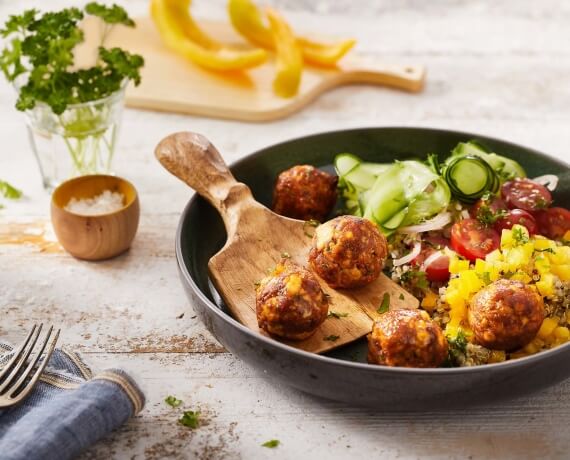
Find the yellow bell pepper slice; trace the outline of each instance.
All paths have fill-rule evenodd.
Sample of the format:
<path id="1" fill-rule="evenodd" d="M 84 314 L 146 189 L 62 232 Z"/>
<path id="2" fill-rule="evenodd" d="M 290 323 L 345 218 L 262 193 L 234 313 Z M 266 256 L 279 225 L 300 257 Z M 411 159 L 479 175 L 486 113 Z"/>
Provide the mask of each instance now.
<path id="1" fill-rule="evenodd" d="M 150 7 L 152 17 L 164 43 L 169 48 L 200 66 L 211 70 L 226 71 L 241 70 L 256 67 L 267 60 L 267 51 L 260 49 L 245 51 L 221 46 L 212 40 L 198 28 L 192 26 L 194 23 L 188 11 L 182 8 L 184 2 L 189 6 L 189 2 L 170 0 L 151 0 Z"/>
<path id="2" fill-rule="evenodd" d="M 302 53 L 305 62 L 315 65 L 322 66 L 335 66 L 340 59 L 351 50 L 356 43 L 356 40 L 352 39 L 345 40 L 332 44 L 325 44 L 309 40 L 309 39 L 300 37 L 298 40 Z"/>
<path id="3" fill-rule="evenodd" d="M 275 50 L 275 43 L 270 28 L 264 24 L 262 14 L 256 5 L 250 0 L 229 0 L 228 5 L 228 10 L 231 22 L 236 30 L 249 41 L 254 44 L 269 50 Z M 311 64 L 323 66 L 335 66 L 340 59 L 355 45 L 356 41 L 352 39 L 340 41 L 337 43 L 327 44 L 313 41 L 302 37 L 297 37 L 298 41 L 304 61 Z"/>
<path id="4" fill-rule="evenodd" d="M 301 80 L 303 65 L 301 53 L 299 47 L 291 29 L 282 17 L 274 10 L 268 9 L 267 14 L 276 48 L 277 60 L 277 74 L 273 83 L 273 87 L 276 94 L 285 98 L 294 96 L 297 93 Z"/>

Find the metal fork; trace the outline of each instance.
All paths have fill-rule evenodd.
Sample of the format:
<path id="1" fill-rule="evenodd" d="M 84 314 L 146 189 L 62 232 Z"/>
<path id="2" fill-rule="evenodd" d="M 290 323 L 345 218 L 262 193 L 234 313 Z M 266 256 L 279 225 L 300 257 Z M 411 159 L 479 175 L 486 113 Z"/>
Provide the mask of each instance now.
<path id="1" fill-rule="evenodd" d="M 35 324 L 25 340 L 14 353 L 14 355 L 0 372 L 0 408 L 12 406 L 23 400 L 32 390 L 46 366 L 53 352 L 60 333 L 59 328 L 53 335 L 53 326 L 50 327 L 44 339 L 32 359 L 28 360 L 34 349 L 37 350 L 36 345 L 44 324 L 40 322 L 39 327 Z M 23 366 L 27 363 L 27 367 L 22 371 Z M 39 362 L 43 355 L 43 361 Z"/>

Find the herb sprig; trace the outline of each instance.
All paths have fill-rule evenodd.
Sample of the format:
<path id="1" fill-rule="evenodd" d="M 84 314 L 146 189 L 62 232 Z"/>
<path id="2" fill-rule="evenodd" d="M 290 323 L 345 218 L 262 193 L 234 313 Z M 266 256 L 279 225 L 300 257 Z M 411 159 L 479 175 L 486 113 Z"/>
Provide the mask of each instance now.
<path id="1" fill-rule="evenodd" d="M 30 110 L 40 102 L 47 104 L 55 114 L 62 114 L 70 104 L 87 102 L 106 97 L 119 90 L 125 81 L 132 80 L 136 86 L 140 83 L 140 69 L 145 63 L 140 55 L 130 53 L 117 47 L 108 49 L 103 46 L 111 27 L 117 24 L 134 27 L 134 22 L 123 8 L 117 5 L 106 6 L 93 2 L 87 5 L 84 10 L 75 7 L 41 14 L 35 9 L 28 10 L 19 15 L 11 15 L 0 32 L 1 36 L 10 40 L 0 54 L 0 68 L 9 82 L 13 82 L 20 77 L 25 77 L 25 83 L 19 87 L 19 95 L 15 107 L 21 111 Z M 84 41 L 84 33 L 78 25 L 86 15 L 97 16 L 104 22 L 105 28 L 95 65 L 85 69 L 74 69 L 74 48 Z"/>

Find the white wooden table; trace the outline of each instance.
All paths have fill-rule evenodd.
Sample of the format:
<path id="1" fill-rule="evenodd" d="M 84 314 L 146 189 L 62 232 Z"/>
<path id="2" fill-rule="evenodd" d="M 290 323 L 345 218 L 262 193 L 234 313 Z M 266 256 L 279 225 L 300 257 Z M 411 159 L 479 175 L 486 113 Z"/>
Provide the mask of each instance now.
<path id="1" fill-rule="evenodd" d="M 427 90 L 418 96 L 366 86 L 341 88 L 319 99 L 310 108 L 284 121 L 258 125 L 129 110 L 125 113 L 115 166 L 118 173 L 133 181 L 140 193 L 143 220 L 131 251 L 115 260 L 99 263 L 80 262 L 62 252 L 42 252 L 40 245 L 0 245 L 0 337 L 18 341 L 33 321 L 51 321 L 63 327 L 62 342 L 83 353 L 86 360 L 99 369 L 118 365 L 133 370 L 148 395 L 145 411 L 83 456 L 95 459 L 122 458 L 276 459 L 323 458 L 331 459 L 354 458 L 568 458 L 570 445 L 570 381 L 529 397 L 484 408 L 433 413 L 396 414 L 351 407 L 310 397 L 267 378 L 225 351 L 196 318 L 177 277 L 174 254 L 174 235 L 180 212 L 190 196 L 190 190 L 159 167 L 153 156 L 154 145 L 165 135 L 182 129 L 202 132 L 214 142 L 229 162 L 269 144 L 318 131 L 365 126 L 414 125 L 468 130 L 515 141 L 570 160 L 570 4 L 562 0 L 474 1 L 281 0 L 270 2 L 283 9 L 298 29 L 358 37 L 360 52 L 383 56 L 388 60 L 426 64 L 429 70 Z M 27 197 L 0 210 L 0 235 L 37 232 L 49 225 L 49 197 L 43 190 L 21 116 L 13 109 L 14 93 L 4 81 L 0 86 L 0 176 L 23 189 Z M 188 407 L 201 409 L 206 423 L 194 432 L 176 424 L 178 414 L 162 402 L 170 393 L 184 400 Z M 73 3 L 60 1 L 1 1 L 0 20 L 26 7 L 54 8 Z M 225 0 L 194 0 L 197 15 L 218 19 L 225 16 Z M 146 12 L 146 0 L 122 1 L 134 15 Z M 270 450 L 259 445 L 272 438 L 282 441 L 278 448 Z"/>

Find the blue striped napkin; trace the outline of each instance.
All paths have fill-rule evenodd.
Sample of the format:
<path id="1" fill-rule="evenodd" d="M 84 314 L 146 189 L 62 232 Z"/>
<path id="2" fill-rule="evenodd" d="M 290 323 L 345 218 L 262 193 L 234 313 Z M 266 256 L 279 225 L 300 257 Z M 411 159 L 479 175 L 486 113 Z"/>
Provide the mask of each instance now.
<path id="1" fill-rule="evenodd" d="M 0 457 L 4 460 L 63 460 L 75 457 L 82 451 L 120 426 L 143 408 L 145 401 L 144 395 L 136 383 L 124 371 L 117 369 L 109 369 L 95 375 L 76 353 L 63 347 L 55 350 L 40 380 L 30 395 L 21 404 L 5 409 L 0 409 Z M 0 341 L 0 370 L 9 360 L 12 353 L 12 347 Z"/>

